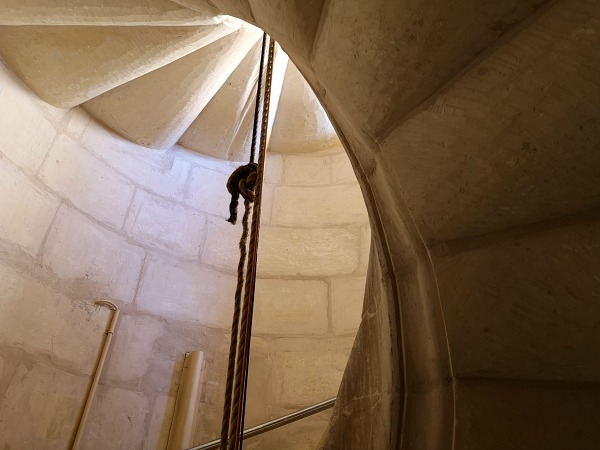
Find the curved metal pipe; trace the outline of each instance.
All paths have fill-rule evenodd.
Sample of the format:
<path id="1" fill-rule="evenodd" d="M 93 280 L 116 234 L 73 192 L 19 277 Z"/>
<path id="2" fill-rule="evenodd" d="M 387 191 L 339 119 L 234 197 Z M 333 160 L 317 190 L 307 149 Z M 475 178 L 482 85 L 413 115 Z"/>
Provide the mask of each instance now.
<path id="1" fill-rule="evenodd" d="M 97 387 L 106 359 L 114 333 L 116 328 L 120 313 L 119 307 L 109 300 L 98 300 L 94 303 L 107 307 L 113 311 L 111 321 L 105 337 L 104 343 L 95 370 L 91 384 L 88 393 L 85 404 L 78 426 L 72 447 L 72 450 L 78 450 L 83 435 L 83 431 L 88 418 Z"/>

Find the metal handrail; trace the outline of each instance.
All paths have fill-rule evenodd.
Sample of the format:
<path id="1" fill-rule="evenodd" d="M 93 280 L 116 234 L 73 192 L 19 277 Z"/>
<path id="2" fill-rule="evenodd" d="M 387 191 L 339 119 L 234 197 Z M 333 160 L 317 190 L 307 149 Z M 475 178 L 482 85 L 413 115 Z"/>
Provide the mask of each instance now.
<path id="1" fill-rule="evenodd" d="M 292 423 L 301 419 L 333 407 L 337 397 L 332 398 L 324 401 L 301 410 L 296 411 L 292 413 L 248 429 L 243 432 L 243 437 L 244 439 L 252 437 L 280 427 L 287 424 Z M 220 444 L 220 438 L 191 448 L 186 450 L 207 450 L 218 449 Z"/>

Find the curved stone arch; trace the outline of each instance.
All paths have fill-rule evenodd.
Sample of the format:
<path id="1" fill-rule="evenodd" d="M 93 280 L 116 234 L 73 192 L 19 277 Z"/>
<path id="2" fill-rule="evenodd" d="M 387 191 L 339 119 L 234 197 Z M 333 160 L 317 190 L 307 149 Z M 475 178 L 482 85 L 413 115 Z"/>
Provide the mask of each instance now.
<path id="1" fill-rule="evenodd" d="M 449 348 L 434 270 L 427 248 L 401 195 L 392 188 L 396 183 L 381 155 L 379 144 L 348 119 L 348 114 L 329 97 L 319 81 L 319 74 L 310 67 L 310 62 L 298 51 L 289 37 L 276 32 L 269 23 L 256 20 L 249 4 L 245 14 L 225 2 L 216 2 L 222 13 L 235 16 L 263 29 L 277 40 L 306 79 L 327 113 L 352 163 L 364 196 L 372 230 L 372 244 L 362 321 L 342 383 L 333 417 L 322 444 L 323 448 L 338 448 L 342 439 L 346 448 L 375 448 L 452 449 L 454 439 L 454 396 Z M 362 357 L 367 351 L 378 360 L 365 365 Z M 388 348 L 389 355 L 381 350 Z"/>

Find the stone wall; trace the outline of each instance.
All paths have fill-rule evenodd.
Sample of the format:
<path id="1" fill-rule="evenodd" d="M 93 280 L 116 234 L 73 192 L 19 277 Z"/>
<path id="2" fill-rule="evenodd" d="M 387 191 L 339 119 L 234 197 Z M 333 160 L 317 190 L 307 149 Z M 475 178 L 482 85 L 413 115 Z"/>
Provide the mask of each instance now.
<path id="1" fill-rule="evenodd" d="M 85 449 L 164 449 L 185 351 L 203 350 L 205 359 L 197 443 L 214 438 L 219 432 L 240 227 L 225 223 L 228 201 L 224 186 L 233 164 L 201 156 L 178 146 L 161 152 L 139 147 L 103 129 L 79 109 L 63 110 L 48 106 L 30 93 L 0 64 L 0 444 L 7 450 L 42 446 L 47 449 L 68 448 L 109 317 L 108 309 L 94 306 L 93 299 L 110 298 L 121 307 L 123 315 L 86 430 Z M 341 147 L 323 154 L 269 156 L 263 222 L 246 426 L 251 426 L 336 395 L 360 318 L 370 238 L 366 211 L 354 174 Z M 248 448 L 306 449 L 315 447 L 329 416 L 327 412 L 251 441 Z"/>

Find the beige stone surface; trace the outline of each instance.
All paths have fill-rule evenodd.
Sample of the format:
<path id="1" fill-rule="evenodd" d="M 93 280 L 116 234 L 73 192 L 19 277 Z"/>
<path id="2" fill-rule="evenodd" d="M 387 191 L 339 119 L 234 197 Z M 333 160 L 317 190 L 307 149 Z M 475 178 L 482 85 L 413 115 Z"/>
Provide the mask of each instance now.
<path id="1" fill-rule="evenodd" d="M 212 3 L 221 11 L 227 10 L 227 13 L 251 23 L 253 22 L 253 18 L 251 9 L 247 1 L 227 0 L 216 0 Z M 205 0 L 175 0 L 180 4 L 187 6 L 194 9 L 204 7 Z"/>
<path id="2" fill-rule="evenodd" d="M 328 289 L 327 284 L 321 281 L 309 280 L 294 280 L 258 279 L 256 287 L 253 326 L 253 330 L 257 333 L 293 334 L 300 335 L 321 334 L 328 331 Z"/>
<path id="3" fill-rule="evenodd" d="M 317 98 L 296 67 L 292 64 L 288 64 L 284 80 L 270 141 L 270 147 L 272 151 L 283 153 L 296 153 L 313 152 L 330 147 L 337 142 L 337 136 Z"/>
<path id="4" fill-rule="evenodd" d="M 101 385 L 98 390 L 95 407 L 91 411 L 87 426 L 87 431 L 82 441 L 81 448 L 87 450 L 93 450 L 101 448 L 109 448 L 117 450 L 127 450 L 143 448 L 143 443 L 146 437 L 146 420 L 151 413 L 149 401 L 143 394 L 133 391 Z M 112 430 L 111 434 L 104 432 L 104 430 Z"/>
<path id="5" fill-rule="evenodd" d="M 65 135 L 58 137 L 40 170 L 39 176 L 44 183 L 63 197 L 68 199 L 78 208 L 114 228 L 121 228 L 134 194 L 135 186 L 126 178 L 80 147 L 77 142 Z"/>
<path id="6" fill-rule="evenodd" d="M 185 200 L 187 204 L 202 211 L 216 215 L 223 218 L 229 218 L 229 205 L 231 197 L 227 190 L 226 186 L 229 174 L 208 169 L 201 167 L 194 167 L 191 171 L 188 192 Z"/>
<path id="7" fill-rule="evenodd" d="M 199 27 L 124 27 L 46 26 L 0 27 L 0 54 L 16 74 L 22 76 L 28 86 L 44 100 L 53 105 L 66 108 L 75 106 L 118 86 L 159 68 L 195 51 L 236 30 L 237 26 L 219 24 Z M 45 67 L 43 71 L 34 70 L 39 65 Z M 57 59 L 61 60 L 62 64 L 56 64 Z"/>
<path id="8" fill-rule="evenodd" d="M 2 385 L 3 395 L 0 401 L 0 434 L 3 446 L 8 449 L 37 448 L 55 449 L 68 447 L 88 384 L 88 377 L 77 376 L 60 369 L 2 352 L 4 361 Z"/>
<path id="9" fill-rule="evenodd" d="M 126 176 L 145 189 L 162 196 L 176 200 L 182 200 L 185 194 L 185 186 L 190 169 L 190 163 L 182 158 L 175 158 L 172 151 L 162 151 L 154 150 L 150 151 L 144 147 L 135 145 L 112 133 L 93 121 L 86 128 L 82 137 L 82 145 L 113 168 Z"/>
<path id="10" fill-rule="evenodd" d="M 92 116 L 132 141 L 144 146 L 156 148 L 170 148 L 176 143 L 246 55 L 259 38 L 259 30 L 253 27 L 246 26 L 178 60 L 127 83 L 119 86 L 87 102 L 84 107 Z"/>
<path id="11" fill-rule="evenodd" d="M 243 112 L 229 148 L 232 152 L 231 155 L 239 155 L 238 159 L 234 157 L 231 159 L 237 159 L 246 163 L 249 160 L 252 137 L 252 133 L 254 117 L 254 111 L 251 107 L 251 103 L 249 102 Z"/>
<path id="12" fill-rule="evenodd" d="M 600 393 L 595 384 L 574 386 L 569 384 L 542 383 L 538 384 L 511 379 L 494 381 L 468 380 L 457 384 L 457 419 L 469 426 L 457 427 L 456 444 L 461 449 L 478 449 L 503 450 L 510 447 L 531 448 L 541 448 L 549 450 L 560 450 L 566 448 L 575 448 L 583 450 L 591 450 L 595 448 L 600 439 L 600 433 L 597 426 Z M 495 417 L 491 424 L 486 418 Z M 521 406 L 515 411 L 515 405 Z"/>
<path id="13" fill-rule="evenodd" d="M 456 376 L 470 376 L 512 378 L 533 377 L 546 380 L 592 381 L 597 379 L 600 372 L 598 361 L 590 357 L 590 350 L 600 346 L 597 318 L 600 313 L 596 299 L 600 293 L 600 281 L 597 270 L 600 265 L 598 246 L 599 223 L 597 218 L 583 223 L 559 226 L 468 247 L 449 247 L 449 253 L 435 258 L 448 332 L 449 344 L 455 355 L 453 359 Z"/>
<path id="14" fill-rule="evenodd" d="M 213 326 L 229 327 L 231 323 L 231 317 L 235 286 L 235 277 L 211 269 L 160 257 L 152 256 L 147 259 L 139 291 L 136 298 L 136 305 L 140 308 L 158 315 Z"/>
<path id="15" fill-rule="evenodd" d="M 290 228 L 263 226 L 261 232 L 261 247 L 259 248 L 258 271 L 259 276 L 322 276 L 352 273 L 358 266 L 359 250 L 356 244 L 357 236 L 355 232 L 342 228 L 312 229 Z M 237 270 L 237 247 L 242 226 L 223 227 L 217 222 L 209 221 L 207 238 L 202 257 L 204 262 L 228 270 Z"/>
<path id="16" fill-rule="evenodd" d="M 287 338 L 274 341 L 274 348 L 271 353 L 274 366 L 272 374 L 272 381 L 269 387 L 272 395 L 284 405 L 293 408 L 303 405 L 307 406 L 319 402 L 336 395 L 348 357 L 348 351 L 353 340 L 345 338 L 341 339 L 322 340 L 302 338 L 298 339 Z M 319 352 L 313 352 L 314 347 L 319 347 Z"/>
<path id="17" fill-rule="evenodd" d="M 242 118 L 250 111 L 253 115 L 255 104 L 257 79 L 261 48 L 260 40 L 247 54 L 199 115 L 184 133 L 178 143 L 185 147 L 216 158 L 241 161 L 249 159 L 249 149 L 232 148 L 232 143 L 242 124 Z"/>
<path id="18" fill-rule="evenodd" d="M 242 4 L 238 8 L 245 4 L 251 9 L 252 17 L 249 21 L 269 24 L 270 34 L 279 42 L 285 42 L 285 47 L 295 54 L 302 55 L 302 59 L 311 57 L 312 44 L 319 29 L 319 23 L 324 0 L 273 0 L 270 8 L 265 8 L 261 1 L 251 0 L 241 2 L 235 2 Z M 223 11 L 232 11 L 231 0 L 219 0 L 217 6 Z M 285 21 L 280 19 L 286 17 Z"/>
<path id="19" fill-rule="evenodd" d="M 346 114 L 361 124 L 370 136 L 377 136 L 422 102 L 434 91 L 454 76 L 501 36 L 533 12 L 540 3 L 533 1 L 482 2 L 471 0 L 461 3 L 460 9 L 452 2 L 437 0 L 424 8 L 410 8 L 401 3 L 383 0 L 373 2 L 337 1 L 326 3 L 322 10 L 318 33 L 313 44 L 312 69 L 319 74 L 319 81 L 327 91 L 329 102 L 341 104 Z"/>
<path id="20" fill-rule="evenodd" d="M 50 193 L 41 189 L 12 164 L 4 159 L 0 159 L 0 234 L 2 238 L 18 245 L 28 254 L 35 255 L 40 249 L 44 238 L 60 204 L 58 199 Z"/>
<path id="21" fill-rule="evenodd" d="M 345 152 L 341 152 L 331 156 L 331 175 L 333 183 L 351 183 L 356 182 L 356 176 L 353 169 L 349 159 Z"/>
<path id="22" fill-rule="evenodd" d="M 63 281 L 81 289 L 87 289 L 99 294 L 127 303 L 133 300 L 145 252 L 142 248 L 131 245 L 118 235 L 91 222 L 82 215 L 69 208 L 63 207 L 59 212 L 49 236 L 44 250 L 43 263 Z"/>
<path id="23" fill-rule="evenodd" d="M 178 205 L 144 191 L 138 189 L 130 208 L 124 227 L 125 232 L 135 240 L 149 247 L 193 259 L 197 258 L 204 239 L 206 225 L 206 217 L 198 211 Z"/>
<path id="24" fill-rule="evenodd" d="M 598 2 L 593 0 L 568 0 L 553 2 L 434 1 L 415 5 L 386 1 L 276 2 L 214 0 L 216 8 L 258 23 L 280 41 L 321 99 L 348 150 L 368 204 L 374 232 L 364 316 L 342 384 L 327 436 L 318 446 L 327 449 L 428 449 L 598 448 L 597 367 L 590 355 L 597 354 L 594 301 L 595 293 L 598 163 Z M 258 404 L 253 420 L 303 406 L 284 402 L 311 401 L 300 388 L 320 395 L 336 386 L 338 373 L 323 364 L 346 365 L 331 352 L 351 347 L 326 334 L 335 344 L 328 348 L 319 337 L 288 339 L 267 335 L 258 339 L 255 378 L 261 385 L 252 397 Z M 306 273 L 306 267 L 318 267 L 306 245 L 313 238 L 292 228 L 275 227 L 279 237 L 271 240 L 277 277 L 341 279 L 347 268 L 339 254 L 323 272 Z M 203 403 L 207 408 L 204 436 L 217 429 L 223 367 L 224 332 L 164 317 L 167 328 L 181 327 L 184 342 L 207 347 L 209 374 Z M 179 339 L 166 332 L 155 341 L 159 376 L 143 380 L 154 390 L 164 389 L 168 355 L 181 351 Z M 237 239 L 209 239 L 213 259 L 203 255 L 203 263 L 234 271 Z M 366 273 L 368 230 L 362 226 L 356 232 L 359 243 L 356 266 L 345 277 Z M 354 183 L 349 166 L 340 160 L 332 170 L 333 183 Z M 169 171 L 172 153 L 166 151 L 145 162 L 155 171 Z M 293 446 L 295 435 L 282 435 L 275 448 Z M 241 130 L 234 138 L 236 145 L 247 142 L 247 133 Z M 330 257 L 333 244 L 323 238 L 320 246 Z M 39 262 L 24 258 L 18 260 L 32 270 Z M 306 349 L 323 349 L 323 361 Z M 178 3 L 197 7 L 201 2 L 182 0 Z M 293 253 L 284 239 L 295 238 Z M 150 412 L 154 397 L 141 407 Z M 222 227 L 223 236 L 234 231 Z"/>
<path id="25" fill-rule="evenodd" d="M 425 238 L 434 241 L 477 235 L 575 213 L 598 207 L 598 195 L 600 154 L 596 151 L 600 136 L 596 115 L 600 94 L 596 76 L 600 68 L 598 57 L 598 35 L 594 17 L 600 15 L 597 4 L 577 1 L 564 3 L 551 8 L 533 24 L 479 65 L 472 68 L 430 106 L 399 126 L 383 144 L 382 148 L 399 179 L 399 187 Z M 463 136 L 460 130 L 472 130 Z"/>
<path id="26" fill-rule="evenodd" d="M 370 258 L 370 251 L 372 244 L 372 237 L 371 228 L 368 226 L 364 226 L 361 230 L 360 256 L 358 272 L 360 274 L 367 274 Z"/>
<path id="27" fill-rule="evenodd" d="M 23 89 L 21 84 L 8 71 L 4 65 L 0 63 L 0 152 L 16 164 L 33 173 L 38 169 L 51 145 L 56 133 L 54 126 L 44 115 L 42 108 L 38 107 L 39 100 L 31 93 Z M 31 133 L 29 129 L 35 129 L 37 133 Z"/>
<path id="28" fill-rule="evenodd" d="M 105 129 L 79 107 L 69 112 L 62 122 L 58 113 L 46 109 L 38 100 L 24 96 L 33 108 L 60 132 L 37 178 L 30 179 L 46 152 L 21 158 L 26 173 L 23 177 L 41 190 L 47 184 L 65 203 L 49 233 L 39 260 L 8 259 L 25 273 L 34 273 L 35 279 L 8 271 L 6 300 L 7 322 L 0 336 L 0 352 L 6 344 L 30 358 L 40 358 L 66 372 L 87 373 L 98 346 L 92 339 L 101 338 L 109 310 L 80 307 L 98 296 L 113 298 L 124 310 L 102 380 L 102 389 L 86 439 L 86 448 L 159 448 L 164 447 L 184 351 L 205 350 L 206 362 L 201 401 L 202 419 L 198 433 L 205 438 L 213 435 L 219 428 L 228 334 L 235 281 L 233 274 L 237 261 L 237 241 L 240 229 L 225 222 L 229 200 L 224 184 L 236 164 L 197 155 L 181 147 L 153 150 L 134 144 Z M 339 348 L 329 320 L 329 291 L 324 277 L 357 271 L 362 229 L 347 230 L 335 227 L 322 234 L 294 228 L 290 233 L 298 238 L 292 261 L 272 261 L 270 279 L 259 279 L 255 328 L 259 344 L 253 346 L 251 390 L 255 408 L 248 416 L 254 424 L 290 411 L 284 391 L 272 388 L 285 377 L 279 372 L 288 350 L 302 355 L 303 361 L 323 343 L 328 353 L 319 364 L 328 367 L 340 365 L 351 346 L 351 333 L 346 333 Z M 272 152 L 268 158 L 262 223 L 269 225 L 277 187 L 283 186 L 285 157 Z M 317 389 L 336 391 L 339 376 L 332 372 L 319 379 L 315 361 L 307 376 L 316 380 Z M 203 247 L 219 245 L 233 248 L 224 258 L 233 262 L 232 267 L 207 257 Z M 311 437 L 301 442 L 314 444 L 325 426 L 324 421 L 306 422 L 299 432 Z M 205 236 L 205 215 L 215 229 L 234 236 L 225 241 Z M 322 244 L 332 253 L 302 273 L 304 253 L 316 262 Z M 290 446 L 298 439 L 284 434 L 264 445 Z M 311 170 L 295 173 L 294 183 L 311 186 Z M 286 228 L 265 226 L 263 230 L 273 229 L 282 242 L 291 231 Z M 295 336 L 293 343 L 277 346 L 281 336 Z M 35 123 L 22 125 L 23 132 L 34 136 Z M 26 439 L 27 429 L 19 429 L 11 439 Z M 329 183 L 328 169 L 321 173 L 325 189 Z M 20 85 L 9 85 L 19 93 Z M 333 359 L 327 355 L 339 350 Z M 45 307 L 36 306 L 42 299 Z M 274 243 L 271 252 L 281 244 Z"/>
<path id="29" fill-rule="evenodd" d="M 141 315 L 131 315 L 124 312 L 118 325 L 118 330 L 114 337 L 113 346 L 110 357 L 105 367 L 105 374 L 104 379 L 112 386 L 116 385 L 139 391 L 146 384 L 151 382 L 157 392 L 168 394 L 170 386 L 172 371 L 175 365 L 175 355 L 166 355 L 155 352 L 159 340 L 167 334 L 166 325 L 164 319 Z M 167 378 L 161 383 L 155 383 L 160 377 Z"/>
<path id="30" fill-rule="evenodd" d="M 326 185 L 331 184 L 331 162 L 328 157 L 318 156 L 319 157 L 288 155 L 284 159 L 284 174 L 286 185 L 291 186 L 297 185 L 301 186 L 308 185 Z"/>
<path id="31" fill-rule="evenodd" d="M 282 184 L 283 180 L 284 172 L 284 157 L 279 154 L 271 153 L 267 152 L 266 158 L 265 165 L 264 177 L 265 183 L 276 184 Z"/>
<path id="32" fill-rule="evenodd" d="M 272 217 L 272 224 L 286 226 L 300 226 L 313 228 L 322 227 L 329 227 L 338 225 L 361 225 L 368 222 L 367 213 L 360 188 L 357 184 L 349 185 L 318 187 L 279 187 L 275 193 Z"/>
<path id="33" fill-rule="evenodd" d="M 366 277 L 355 277 L 353 278 L 338 278 L 330 280 L 331 316 L 331 320 L 333 331 L 342 333 L 345 332 L 354 332 L 357 330 L 361 320 L 365 287 Z"/>
<path id="34" fill-rule="evenodd" d="M 54 364 L 72 367 L 79 372 L 90 374 L 94 369 L 97 355 L 101 347 L 108 317 L 108 310 L 97 307 L 91 302 L 76 302 L 57 292 L 37 280 L 19 273 L 7 266 L 0 264 L 0 342 L 46 358 Z"/>
<path id="35" fill-rule="evenodd" d="M 167 0 L 133 0 L 127 8 L 119 0 L 62 0 L 49 3 L 36 0 L 5 0 L 0 7 L 0 25 L 125 25 L 129 26 L 152 25 L 204 25 L 218 23 L 220 18 L 216 15 L 217 11 L 206 4 L 199 3 L 194 10 L 187 9 Z"/>

